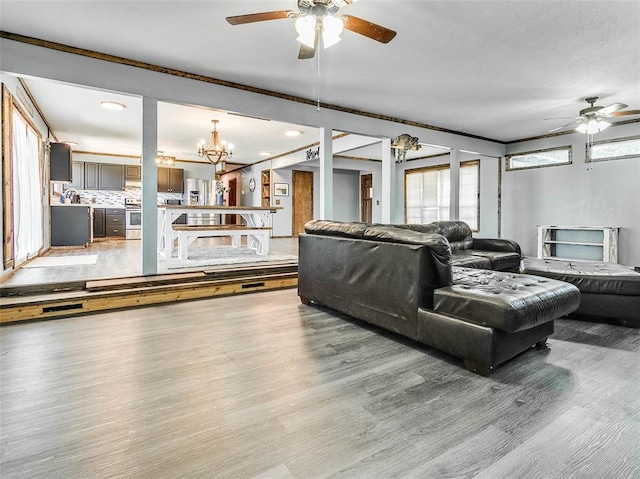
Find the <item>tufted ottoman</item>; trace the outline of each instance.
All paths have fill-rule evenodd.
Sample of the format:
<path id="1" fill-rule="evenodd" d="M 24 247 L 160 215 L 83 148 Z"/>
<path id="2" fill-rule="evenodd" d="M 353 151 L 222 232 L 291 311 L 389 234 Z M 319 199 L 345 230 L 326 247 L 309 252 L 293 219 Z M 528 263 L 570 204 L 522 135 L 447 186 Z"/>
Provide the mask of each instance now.
<path id="1" fill-rule="evenodd" d="M 624 266 L 613 263 L 540 259 L 527 257 L 523 259 L 521 273 L 545 277 L 570 283 L 578 287 L 581 293 L 580 306 L 571 316 L 587 319 L 595 319 L 600 318 L 614 320 L 623 326 L 640 328 L 640 274 Z"/>
<path id="2" fill-rule="evenodd" d="M 580 293 L 575 286 L 551 279 L 504 272 L 453 267 L 453 285 L 435 290 L 433 309 L 418 309 L 418 340 L 463 359 L 468 370 L 484 375 L 489 375 L 497 365 L 513 357 L 535 345 L 540 348 L 545 346 L 546 340 L 554 331 L 553 320 L 569 313 L 577 308 L 580 300 Z"/>

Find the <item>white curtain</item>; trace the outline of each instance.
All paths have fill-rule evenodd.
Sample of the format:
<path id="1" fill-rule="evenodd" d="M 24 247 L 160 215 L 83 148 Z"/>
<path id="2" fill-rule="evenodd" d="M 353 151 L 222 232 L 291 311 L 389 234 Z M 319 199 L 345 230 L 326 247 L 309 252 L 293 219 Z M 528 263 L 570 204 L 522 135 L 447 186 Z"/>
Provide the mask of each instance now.
<path id="1" fill-rule="evenodd" d="M 42 182 L 40 170 L 38 139 L 36 132 L 29 126 L 18 112 L 14 111 L 13 116 L 13 153 L 12 157 L 13 165 L 14 236 L 15 264 L 19 265 L 31 257 L 36 256 L 43 245 L 42 204 Z"/>

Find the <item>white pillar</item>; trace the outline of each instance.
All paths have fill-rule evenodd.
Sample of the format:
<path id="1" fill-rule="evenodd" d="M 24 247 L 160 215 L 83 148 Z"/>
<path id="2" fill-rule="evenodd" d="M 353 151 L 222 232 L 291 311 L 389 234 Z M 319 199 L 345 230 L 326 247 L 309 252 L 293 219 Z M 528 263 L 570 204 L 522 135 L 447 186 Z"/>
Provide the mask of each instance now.
<path id="1" fill-rule="evenodd" d="M 320 130 L 320 219 L 333 219 L 333 163 L 332 140 L 332 128 L 321 127 Z"/>
<path id="2" fill-rule="evenodd" d="M 142 275 L 157 274 L 158 249 L 157 240 L 157 167 L 155 161 L 157 154 L 157 98 L 143 97 L 142 106 L 142 153 L 141 170 L 142 202 L 142 238 L 141 251 Z"/>
<path id="3" fill-rule="evenodd" d="M 456 148 L 452 148 L 450 154 L 450 220 L 459 220 L 459 206 L 460 174 L 460 150 Z"/>
<path id="4" fill-rule="evenodd" d="M 395 194 L 396 170 L 395 155 L 391 155 L 391 138 L 382 139 L 381 145 L 382 151 L 382 173 L 381 178 L 382 182 L 381 201 L 381 223 L 393 223 L 395 204 Z"/>

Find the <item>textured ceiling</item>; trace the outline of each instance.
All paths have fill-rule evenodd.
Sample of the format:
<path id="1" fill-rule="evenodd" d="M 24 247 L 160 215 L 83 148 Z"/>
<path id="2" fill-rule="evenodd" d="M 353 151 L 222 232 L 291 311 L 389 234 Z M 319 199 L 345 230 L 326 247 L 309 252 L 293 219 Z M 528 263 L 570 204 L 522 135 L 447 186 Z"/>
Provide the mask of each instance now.
<path id="1" fill-rule="evenodd" d="M 399 35 L 386 46 L 345 30 L 339 44 L 321 52 L 320 91 L 322 102 L 382 114 L 503 141 L 541 135 L 567 121 L 544 118 L 574 116 L 585 106 L 584 97 L 600 95 L 599 106 L 620 101 L 640 110 L 640 1 L 455 1 L 362 0 L 341 10 L 396 30 Z M 296 8 L 294 0 L 230 1 L 0 1 L 2 30 L 308 98 L 316 99 L 316 61 L 297 61 L 298 46 L 292 19 L 288 19 L 231 27 L 224 19 L 228 15 Z M 51 126 L 64 130 L 64 124 Z"/>

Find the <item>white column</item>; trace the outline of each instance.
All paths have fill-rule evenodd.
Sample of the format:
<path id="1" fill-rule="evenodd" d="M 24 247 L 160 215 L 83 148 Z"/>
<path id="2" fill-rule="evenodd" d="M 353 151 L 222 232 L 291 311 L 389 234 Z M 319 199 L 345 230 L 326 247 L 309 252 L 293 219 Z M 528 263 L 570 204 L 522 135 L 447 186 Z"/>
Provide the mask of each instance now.
<path id="1" fill-rule="evenodd" d="M 320 130 L 320 219 L 333 219 L 333 163 L 332 140 L 332 128 L 321 127 Z"/>
<path id="2" fill-rule="evenodd" d="M 459 220 L 459 201 L 460 179 L 460 150 L 456 148 L 452 148 L 450 154 L 450 220 Z"/>
<path id="3" fill-rule="evenodd" d="M 141 251 L 142 275 L 156 274 L 158 254 L 157 235 L 158 222 L 157 217 L 157 167 L 155 161 L 157 154 L 157 98 L 143 97 L 142 138 L 141 184 L 142 188 L 142 240 Z"/>
<path id="4" fill-rule="evenodd" d="M 381 145 L 382 161 L 382 173 L 381 178 L 382 182 L 381 201 L 381 223 L 393 223 L 395 204 L 395 199 L 394 197 L 396 189 L 395 185 L 396 179 L 396 162 L 395 155 L 391 155 L 391 138 L 382 139 Z"/>

